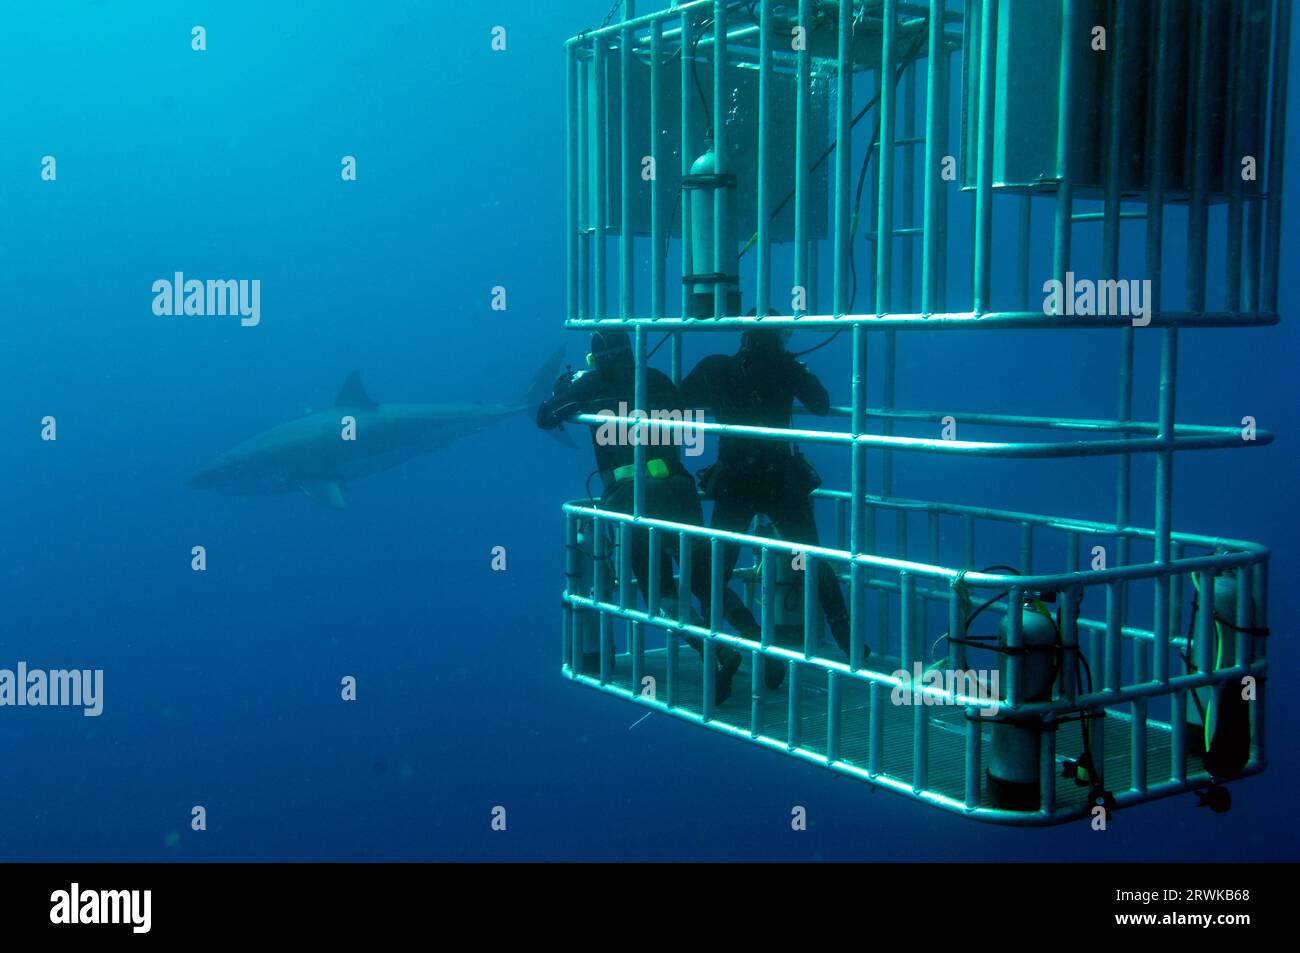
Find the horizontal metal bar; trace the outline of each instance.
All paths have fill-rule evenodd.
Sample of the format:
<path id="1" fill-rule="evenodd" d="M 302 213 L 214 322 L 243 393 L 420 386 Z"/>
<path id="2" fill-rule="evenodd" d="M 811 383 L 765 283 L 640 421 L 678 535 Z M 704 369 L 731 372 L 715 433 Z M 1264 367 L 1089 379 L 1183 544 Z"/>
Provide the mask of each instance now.
<path id="1" fill-rule="evenodd" d="M 636 31 L 647 29 L 656 21 L 666 22 L 670 20 L 676 20 L 686 13 L 697 13 L 706 14 L 713 9 L 714 0 L 687 0 L 674 6 L 642 15 L 623 22 L 615 21 L 610 25 L 585 31 L 567 40 L 564 46 L 581 46 L 598 37 L 616 39 L 624 28 Z M 914 17 L 928 18 L 929 9 L 925 4 L 912 2 L 901 2 L 896 5 L 899 12 Z M 960 25 L 964 19 L 962 13 L 950 10 L 942 16 L 945 23 Z M 748 5 L 738 2 L 728 4 L 729 9 L 746 10 Z M 675 35 L 679 30 L 664 30 L 664 36 L 666 40 Z M 879 16 L 873 18 L 878 22 Z"/>
<path id="2" fill-rule="evenodd" d="M 568 502 L 563 508 L 566 515 L 590 518 L 612 523 L 635 523 L 641 528 L 653 526 L 687 535 L 746 546 L 759 550 L 774 549 L 792 555 L 805 552 L 820 558 L 859 564 L 872 569 L 916 573 L 930 578 L 956 581 L 959 577 L 968 587 L 1000 590 L 1014 587 L 1057 591 L 1067 586 L 1104 584 L 1110 581 L 1150 579 L 1191 572 L 1223 569 L 1256 564 L 1267 559 L 1267 552 L 1243 552 L 1188 558 L 1162 563 L 1148 563 L 1114 567 L 1082 573 L 1068 573 L 1037 575 L 1020 575 L 989 573 L 938 566 L 870 554 L 856 554 L 829 548 L 632 515 Z"/>
<path id="3" fill-rule="evenodd" d="M 568 329 L 585 330 L 615 326 L 630 328 L 642 324 L 664 330 L 731 332 L 753 326 L 829 331 L 860 324 L 883 330 L 963 330 L 995 328 L 1036 329 L 1114 329 L 1134 326 L 1132 317 L 1114 316 L 1050 315 L 1041 311 L 961 312 L 926 314 L 912 313 L 824 315 L 805 314 L 798 316 L 730 316 L 714 318 L 638 317 L 626 319 L 582 319 L 570 317 L 564 324 Z M 1150 315 L 1149 327 L 1210 328 L 1273 326 L 1279 323 L 1279 312 L 1194 312 L 1166 311 Z"/>
<path id="4" fill-rule="evenodd" d="M 869 507 L 899 511 L 932 512 L 953 516 L 972 517 L 1001 522 L 1022 523 L 1066 532 L 1134 539 L 1154 540 L 1155 532 L 1150 528 L 1126 526 L 1117 528 L 1116 524 L 1006 510 L 989 507 L 867 495 L 865 498 Z M 1173 533 L 1170 538 L 1185 545 L 1249 553 L 1266 559 L 1270 549 L 1260 544 L 1243 540 L 1186 533 Z M 837 501 L 848 501 L 850 493 L 839 490 L 819 489 L 812 492 L 814 497 Z"/>
<path id="5" fill-rule="evenodd" d="M 1047 459 L 1121 455 L 1174 451 L 1251 448 L 1267 445 L 1274 439 L 1270 431 L 1259 429 L 1252 440 L 1243 440 L 1238 431 L 1227 428 L 1228 433 L 1178 436 L 1168 441 L 1161 438 L 1052 442 L 1007 442 L 954 440 L 871 434 L 854 435 L 840 432 L 761 427 L 682 420 L 633 418 L 603 413 L 574 415 L 570 420 L 592 426 L 621 425 L 630 431 L 638 427 L 652 431 L 648 439 L 657 438 L 653 431 L 691 430 L 702 433 L 785 442 L 794 441 L 813 443 L 862 446 L 906 451 L 960 456 L 1029 459 Z"/>
<path id="6" fill-rule="evenodd" d="M 970 412 L 867 408 L 868 416 L 874 418 L 931 422 L 942 422 L 944 418 L 951 417 L 959 425 L 1016 427 L 1037 429 L 1116 433 L 1159 434 L 1160 426 L 1157 421 L 1051 417 Z M 1233 426 L 1178 424 L 1174 432 L 1176 436 L 1236 435 L 1240 440 L 1241 427 Z M 796 412 L 800 416 L 839 417 L 850 418 L 852 408 L 845 406 L 832 406 L 826 415 L 811 415 L 804 411 Z"/>
<path id="7" fill-rule="evenodd" d="M 597 679 L 565 669 L 564 674 L 572 681 L 734 738 L 738 738 L 787 756 L 793 757 L 958 815 L 993 824 L 1030 827 L 1064 824 L 1090 816 L 1092 807 L 1087 802 L 1076 808 L 1058 807 L 1050 813 L 979 807 L 972 809 L 961 800 L 928 789 L 914 792 L 910 780 L 892 777 L 884 772 L 871 775 L 866 768 L 840 760 L 829 761 L 824 753 L 802 747 L 790 749 L 786 740 L 765 735 L 752 736 L 747 728 L 741 728 L 724 721 L 703 719 L 699 713 L 679 707 L 671 708 L 658 699 L 636 693 L 615 684 L 601 684 Z M 1183 781 L 1169 780 L 1150 786 L 1143 792 L 1129 791 L 1115 792 L 1117 806 L 1128 806 L 1174 795 L 1203 787 L 1208 779 L 1206 772 L 1197 772 Z M 1251 763 L 1241 774 L 1242 778 L 1261 773 L 1263 764 Z"/>

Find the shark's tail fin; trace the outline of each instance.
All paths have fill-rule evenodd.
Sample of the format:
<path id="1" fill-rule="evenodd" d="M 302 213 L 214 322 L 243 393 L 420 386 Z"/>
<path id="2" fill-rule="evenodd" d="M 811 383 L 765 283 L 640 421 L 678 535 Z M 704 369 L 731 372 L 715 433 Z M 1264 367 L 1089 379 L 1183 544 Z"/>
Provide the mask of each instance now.
<path id="1" fill-rule="evenodd" d="M 537 409 L 551 394 L 564 358 L 565 348 L 562 344 L 552 353 L 537 371 L 521 401 L 523 413 L 534 414 Z M 567 446 L 576 446 L 569 435 L 559 426 L 547 432 Z"/>

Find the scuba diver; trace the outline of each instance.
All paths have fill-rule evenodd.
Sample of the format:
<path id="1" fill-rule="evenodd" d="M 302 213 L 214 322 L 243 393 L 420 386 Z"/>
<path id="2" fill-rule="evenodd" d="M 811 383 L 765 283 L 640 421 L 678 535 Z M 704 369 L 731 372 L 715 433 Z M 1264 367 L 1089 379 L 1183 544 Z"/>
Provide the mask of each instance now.
<path id="1" fill-rule="evenodd" d="M 829 395 L 820 381 L 784 347 L 790 332 L 756 328 L 743 332 L 739 351 L 734 355 L 711 355 L 700 361 L 683 382 L 683 394 L 690 405 L 710 407 L 718 423 L 789 429 L 794 399 L 815 416 L 829 413 Z M 814 468 L 794 445 L 784 442 L 729 436 L 720 438 L 717 462 L 699 473 L 705 497 L 714 501 L 712 528 L 744 533 L 755 516 L 762 513 L 770 520 L 784 541 L 818 545 L 818 535 L 810 493 L 822 483 Z M 818 590 L 821 604 L 837 646 L 848 656 L 850 651 L 850 619 L 839 581 L 827 561 L 818 561 Z M 787 667 L 771 658 L 766 660 L 765 675 L 769 689 L 779 688 Z M 729 545 L 724 552 L 724 586 L 729 581 L 739 556 L 739 546 Z"/>
<path id="2" fill-rule="evenodd" d="M 566 418 L 579 413 L 597 414 L 623 404 L 634 407 L 634 364 L 630 338 L 622 329 L 598 330 L 591 335 L 590 370 L 560 375 L 552 395 L 537 409 L 537 426 L 548 431 L 559 427 Z M 681 462 L 679 447 L 664 440 L 663 445 L 646 447 L 645 515 L 654 519 L 703 526 L 703 514 L 692 478 Z M 628 514 L 633 513 L 634 447 L 628 443 L 601 441 L 597 426 L 591 426 L 595 461 L 604 485 L 600 508 Z M 705 619 L 710 617 L 710 545 L 704 537 L 691 538 L 692 588 Z M 684 409 L 680 391 L 666 375 L 652 368 L 647 368 L 647 413 Z M 649 537 L 647 529 L 634 529 L 631 535 L 631 564 L 636 583 L 648 607 Z M 759 641 L 760 627 L 741 599 L 724 585 L 724 616 L 744 637 Z M 716 702 L 720 704 L 730 695 L 732 680 L 741 662 L 741 654 L 728 646 L 718 645 L 714 654 L 719 667 L 715 679 Z M 667 600 L 677 599 L 670 551 L 676 547 L 664 546 L 661 550 L 661 596 Z M 688 635 L 685 640 L 703 657 L 704 648 L 702 640 Z"/>

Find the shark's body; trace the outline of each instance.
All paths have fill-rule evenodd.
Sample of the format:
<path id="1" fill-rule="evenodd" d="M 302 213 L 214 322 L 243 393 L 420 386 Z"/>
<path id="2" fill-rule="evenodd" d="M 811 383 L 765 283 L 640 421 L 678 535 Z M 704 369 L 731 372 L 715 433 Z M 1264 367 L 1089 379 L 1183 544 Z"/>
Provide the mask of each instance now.
<path id="1" fill-rule="evenodd" d="M 344 507 L 343 485 L 399 465 L 419 455 L 443 448 L 460 438 L 483 429 L 504 418 L 535 408 L 544 395 L 563 355 L 561 350 L 541 369 L 528 392 L 521 400 L 507 404 L 378 404 L 368 397 L 356 372 L 348 378 L 333 407 L 275 426 L 220 455 L 186 480 L 188 486 L 241 495 L 258 495 L 301 492 L 332 508 Z"/>

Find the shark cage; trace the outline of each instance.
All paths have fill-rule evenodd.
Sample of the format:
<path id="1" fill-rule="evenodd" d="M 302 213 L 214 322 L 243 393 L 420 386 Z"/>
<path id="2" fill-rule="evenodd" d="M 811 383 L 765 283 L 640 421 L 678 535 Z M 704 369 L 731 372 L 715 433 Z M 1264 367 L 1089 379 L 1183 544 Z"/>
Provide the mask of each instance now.
<path id="1" fill-rule="evenodd" d="M 833 456 L 848 480 L 813 491 L 818 520 L 835 531 L 832 546 L 670 522 L 645 515 L 646 422 L 633 411 L 574 417 L 585 426 L 616 422 L 635 436 L 634 512 L 613 512 L 592 498 L 566 503 L 563 674 L 575 682 L 960 815 L 997 823 L 1048 826 L 1188 791 L 1219 812 L 1231 804 L 1225 783 L 1264 770 L 1269 550 L 1253 542 L 1174 531 L 1171 514 L 1174 461 L 1182 451 L 1255 448 L 1272 440 L 1262 428 L 1181 423 L 1175 414 L 1180 334 L 1276 324 L 1290 0 L 707 0 L 651 5 L 627 0 L 606 24 L 566 43 L 567 324 L 574 331 L 625 328 L 634 343 L 636 407 L 644 406 L 650 337 L 663 334 L 672 378 L 681 382 L 685 336 L 731 334 L 758 326 L 833 334 L 852 398 L 812 430 L 666 421 L 656 427 L 799 443 Z M 1107 341 L 1106 404 L 1084 418 L 899 405 L 899 344 L 965 334 L 1003 382 L 1045 390 L 1038 377 L 1020 378 L 1024 343 L 1062 359 L 1063 331 Z M 999 457 L 1021 477 L 1050 466 L 1104 466 L 1102 519 L 953 502 L 904 492 L 895 476 L 932 473 L 917 485 L 966 486 L 965 471 Z M 760 621 L 761 640 L 732 633 L 722 618 L 723 550 L 731 543 L 755 554 L 734 576 Z M 849 657 L 824 642 L 816 576 L 829 565 L 849 598 Z M 725 645 L 746 659 L 730 699 L 715 700 L 715 659 Z M 691 573 L 707 573 L 715 597 L 706 620 L 691 605 Z M 633 540 L 650 548 L 645 606 L 630 571 Z M 787 667 L 782 689 L 766 690 L 762 673 L 771 659 Z"/>

